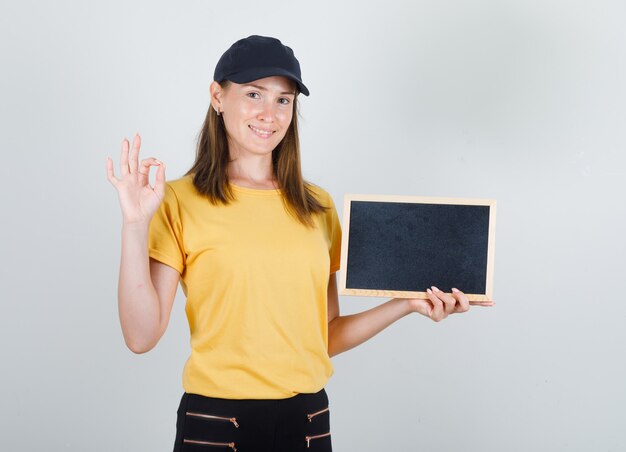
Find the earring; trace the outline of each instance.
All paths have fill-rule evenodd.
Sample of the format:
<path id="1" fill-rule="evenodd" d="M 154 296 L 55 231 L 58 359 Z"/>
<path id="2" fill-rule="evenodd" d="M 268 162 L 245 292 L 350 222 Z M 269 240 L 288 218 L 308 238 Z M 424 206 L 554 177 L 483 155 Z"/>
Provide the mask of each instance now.
<path id="1" fill-rule="evenodd" d="M 220 112 L 219 107 L 216 111 L 217 116 L 220 116 L 221 114 L 221 110 Z"/>

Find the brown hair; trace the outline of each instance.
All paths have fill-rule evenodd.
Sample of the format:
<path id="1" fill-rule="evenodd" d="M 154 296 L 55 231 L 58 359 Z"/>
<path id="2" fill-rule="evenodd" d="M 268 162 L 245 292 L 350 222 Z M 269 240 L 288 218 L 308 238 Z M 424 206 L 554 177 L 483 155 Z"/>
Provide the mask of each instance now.
<path id="1" fill-rule="evenodd" d="M 202 129 L 198 137 L 195 162 L 185 175 L 193 175 L 193 182 L 197 190 L 208 197 L 213 204 L 223 203 L 228 204 L 236 198 L 229 184 L 227 168 L 230 157 L 225 126 L 222 117 L 218 115 L 210 104 Z M 331 206 L 324 206 L 316 199 L 310 182 L 304 180 L 301 173 L 301 166 L 297 114 L 297 90 L 293 103 L 293 114 L 291 123 L 283 139 L 272 152 L 272 170 L 283 194 L 283 201 L 288 212 L 307 227 L 313 227 L 312 215 L 323 212 Z M 223 88 L 228 87 L 229 81 L 221 83 Z"/>

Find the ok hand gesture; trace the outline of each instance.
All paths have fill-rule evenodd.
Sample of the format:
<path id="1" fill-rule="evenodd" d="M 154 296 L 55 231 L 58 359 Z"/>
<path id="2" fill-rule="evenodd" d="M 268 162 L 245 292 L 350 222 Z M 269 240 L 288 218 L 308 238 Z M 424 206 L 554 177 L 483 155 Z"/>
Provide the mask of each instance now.
<path id="1" fill-rule="evenodd" d="M 141 141 L 139 134 L 135 134 L 132 149 L 129 156 L 129 141 L 125 138 L 122 143 L 120 164 L 121 178 L 114 177 L 113 160 L 109 156 L 106 163 L 108 179 L 117 190 L 122 211 L 124 224 L 148 224 L 159 206 L 164 196 L 165 182 L 165 165 L 154 157 L 144 159 L 138 164 L 138 158 Z M 149 183 L 149 174 L 151 166 L 157 166 L 156 178 L 154 188 Z"/>

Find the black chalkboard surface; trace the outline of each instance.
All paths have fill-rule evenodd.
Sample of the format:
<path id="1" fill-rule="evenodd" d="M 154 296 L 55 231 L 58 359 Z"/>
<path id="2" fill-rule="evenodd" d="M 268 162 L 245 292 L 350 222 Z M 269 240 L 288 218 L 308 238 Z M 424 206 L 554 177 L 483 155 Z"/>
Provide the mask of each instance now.
<path id="1" fill-rule="evenodd" d="M 363 195 L 346 195 L 344 199 L 344 211 L 340 293 L 346 295 L 427 298 L 426 289 L 434 285 L 447 293 L 454 287 L 466 293 L 470 301 L 492 301 L 495 225 L 495 201 L 457 198 L 428 198 L 412 196 Z"/>

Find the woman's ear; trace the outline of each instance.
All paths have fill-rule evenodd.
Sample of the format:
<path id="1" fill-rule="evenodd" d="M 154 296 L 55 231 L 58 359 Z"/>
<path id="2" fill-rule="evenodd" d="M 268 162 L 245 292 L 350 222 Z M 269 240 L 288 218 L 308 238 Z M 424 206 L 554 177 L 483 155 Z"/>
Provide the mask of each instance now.
<path id="1" fill-rule="evenodd" d="M 223 111 L 222 105 L 222 101 L 223 89 L 220 84 L 214 81 L 210 85 L 210 94 L 211 102 L 212 106 L 215 111 L 219 112 Z"/>

